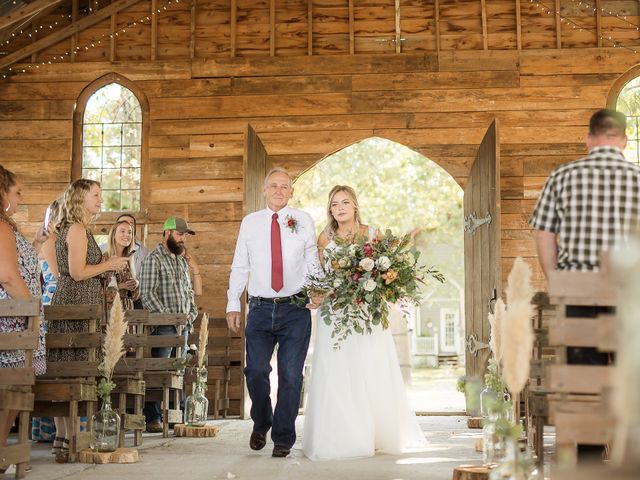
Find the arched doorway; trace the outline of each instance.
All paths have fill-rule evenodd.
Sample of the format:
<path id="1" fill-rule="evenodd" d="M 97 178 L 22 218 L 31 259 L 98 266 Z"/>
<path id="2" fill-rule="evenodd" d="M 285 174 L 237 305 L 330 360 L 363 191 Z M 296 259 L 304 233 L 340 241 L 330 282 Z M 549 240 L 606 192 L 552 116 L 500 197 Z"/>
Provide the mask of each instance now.
<path id="1" fill-rule="evenodd" d="M 463 189 L 450 175 L 433 161 L 401 144 L 378 137 L 370 137 L 346 147 L 323 158 L 297 177 L 294 185 L 295 193 L 290 204 L 311 214 L 314 219 L 318 234 L 326 224 L 326 205 L 328 191 L 336 184 L 349 185 L 357 191 L 362 221 L 383 230 L 390 229 L 398 235 L 417 229 L 421 230 L 414 239 L 420 252 L 420 262 L 429 267 L 433 266 L 446 276 L 444 285 L 429 279 L 423 289 L 423 300 L 420 306 L 409 310 L 407 316 L 398 311 L 393 313 L 390 319 L 400 365 L 413 409 L 420 412 L 461 412 L 465 410 L 464 398 L 455 388 L 457 378 L 464 373 L 464 276 Z M 313 346 L 309 356 L 312 371 Z"/>
<path id="2" fill-rule="evenodd" d="M 484 373 L 490 353 L 488 344 L 490 331 L 488 317 L 494 303 L 501 294 L 501 273 L 503 266 L 501 251 L 500 152 L 498 120 L 494 120 L 488 128 L 477 150 L 467 176 L 458 179 L 464 190 L 464 233 L 465 339 L 465 370 L 468 386 L 473 385 L 476 392 L 467 387 L 466 410 L 469 415 L 479 415 L 479 394 Z M 291 167 L 276 157 L 270 156 L 258 133 L 248 124 L 245 133 L 244 172 L 244 212 L 249 213 L 263 208 L 264 204 L 261 194 L 264 176 L 272 166 Z M 312 155 L 304 158 L 307 169 L 325 157 Z M 247 412 L 246 392 L 241 399 L 241 412 L 246 416 Z M 298 169 L 294 172 L 298 174 L 306 169 Z M 242 356 L 244 363 L 244 341 Z M 422 152 L 428 156 L 431 152 Z"/>

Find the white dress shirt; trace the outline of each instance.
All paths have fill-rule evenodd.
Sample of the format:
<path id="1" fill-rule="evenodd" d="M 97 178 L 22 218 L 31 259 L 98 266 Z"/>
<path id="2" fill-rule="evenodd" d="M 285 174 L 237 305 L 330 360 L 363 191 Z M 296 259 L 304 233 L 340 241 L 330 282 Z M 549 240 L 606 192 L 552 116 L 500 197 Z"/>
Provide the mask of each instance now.
<path id="1" fill-rule="evenodd" d="M 278 212 L 274 212 L 268 208 L 248 215 L 242 221 L 232 264 L 229 282 L 227 312 L 241 310 L 240 297 L 248 283 L 248 292 L 250 296 L 270 298 L 291 296 L 299 292 L 306 282 L 308 274 L 320 272 L 314 222 L 307 213 L 287 206 Z M 281 231 L 283 267 L 283 288 L 277 292 L 271 288 L 271 226 L 273 213 L 277 213 Z M 293 218 L 297 224 L 295 231 L 286 225 L 288 217 Z"/>

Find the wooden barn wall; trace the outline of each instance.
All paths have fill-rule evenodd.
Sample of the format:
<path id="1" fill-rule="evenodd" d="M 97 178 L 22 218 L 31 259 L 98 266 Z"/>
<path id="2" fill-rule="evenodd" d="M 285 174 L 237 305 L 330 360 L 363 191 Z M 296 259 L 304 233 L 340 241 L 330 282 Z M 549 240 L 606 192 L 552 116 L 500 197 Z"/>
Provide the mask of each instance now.
<path id="1" fill-rule="evenodd" d="M 216 318 L 224 317 L 229 268 L 243 209 L 243 133 L 248 122 L 255 128 L 273 161 L 297 175 L 328 154 L 367 137 L 378 136 L 402 143 L 435 161 L 463 185 L 481 138 L 494 117 L 500 120 L 503 279 L 516 256 L 524 256 L 534 269 L 537 288 L 545 288 L 527 221 L 543 183 L 552 167 L 585 154 L 584 139 L 589 117 L 595 109 L 604 107 L 614 81 L 637 63 L 640 56 L 626 49 L 599 47 L 595 39 L 580 32 L 561 32 L 561 49 L 557 49 L 558 29 L 548 15 L 536 15 L 530 2 L 521 2 L 521 27 L 516 30 L 514 1 L 485 1 L 440 2 L 435 23 L 433 2 L 401 1 L 400 33 L 404 40 L 401 55 L 378 38 L 394 36 L 394 1 L 277 1 L 275 15 L 271 15 L 269 0 L 197 0 L 196 8 L 184 0 L 158 17 L 153 39 L 150 25 L 139 25 L 102 46 L 79 54 L 73 63 L 43 65 L 39 70 L 0 81 L 0 163 L 19 174 L 25 183 L 25 202 L 16 218 L 30 235 L 40 223 L 46 205 L 59 195 L 70 180 L 74 104 L 82 89 L 104 74 L 116 72 L 137 83 L 150 103 L 149 170 L 146 212 L 148 243 L 152 248 L 160 238 L 163 219 L 174 214 L 185 216 L 198 234 L 187 241 L 202 265 L 205 292 L 198 304 Z M 143 2 L 78 35 L 78 45 L 146 12 L 150 2 Z M 232 367 L 232 410 L 238 411 L 241 394 L 240 366 Z M 38 54 L 38 61 L 68 49 L 69 40 Z M 638 39 L 638 33 L 614 24 L 623 39 Z M 220 321 L 210 331 L 214 337 L 228 334 Z M 240 337 L 232 345 L 232 360 L 240 360 Z M 637 2 L 616 2 L 625 4 L 637 14 Z M 587 15 L 574 5 L 572 16 Z M 309 23 L 309 3 L 314 15 Z"/>

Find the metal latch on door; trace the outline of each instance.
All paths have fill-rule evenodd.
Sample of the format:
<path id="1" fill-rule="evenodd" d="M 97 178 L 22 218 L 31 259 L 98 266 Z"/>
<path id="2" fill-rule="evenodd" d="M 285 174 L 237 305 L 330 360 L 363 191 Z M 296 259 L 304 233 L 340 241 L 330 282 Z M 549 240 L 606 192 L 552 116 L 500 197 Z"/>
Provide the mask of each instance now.
<path id="1" fill-rule="evenodd" d="M 478 219 L 475 211 L 466 216 L 464 220 L 464 230 L 472 235 L 474 234 L 477 229 L 481 226 L 485 224 L 490 224 L 492 220 L 491 214 L 488 211 L 485 217 Z"/>

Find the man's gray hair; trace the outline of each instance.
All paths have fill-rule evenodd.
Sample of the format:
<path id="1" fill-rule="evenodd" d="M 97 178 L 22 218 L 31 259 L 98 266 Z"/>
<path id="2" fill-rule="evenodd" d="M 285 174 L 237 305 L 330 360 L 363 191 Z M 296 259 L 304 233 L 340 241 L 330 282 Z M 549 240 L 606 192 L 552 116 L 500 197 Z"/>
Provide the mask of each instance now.
<path id="1" fill-rule="evenodd" d="M 268 180 L 273 174 L 277 173 L 281 173 L 285 175 L 289 178 L 289 185 L 292 186 L 293 180 L 291 176 L 287 170 L 281 167 L 274 167 L 269 171 L 265 177 L 264 184 L 265 189 L 267 186 Z"/>

